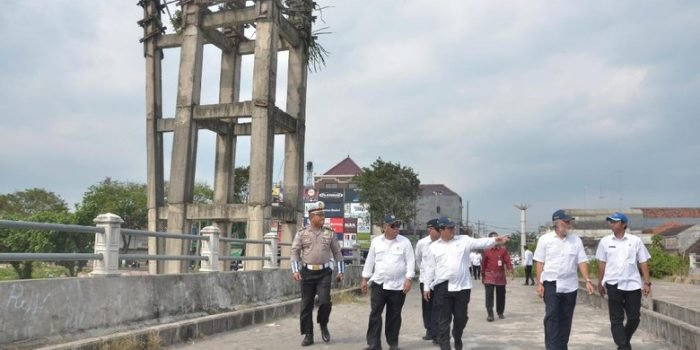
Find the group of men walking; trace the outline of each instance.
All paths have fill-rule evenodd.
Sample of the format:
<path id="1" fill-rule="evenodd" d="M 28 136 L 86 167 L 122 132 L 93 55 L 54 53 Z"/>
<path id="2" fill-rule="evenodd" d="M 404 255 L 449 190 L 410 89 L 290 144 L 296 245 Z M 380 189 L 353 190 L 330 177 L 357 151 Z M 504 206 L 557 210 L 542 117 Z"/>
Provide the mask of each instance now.
<path id="1" fill-rule="evenodd" d="M 422 297 L 422 316 L 426 333 L 423 339 L 431 341 L 442 349 L 463 349 L 462 335 L 468 321 L 468 307 L 471 295 L 474 254 L 479 255 L 486 300 L 487 322 L 505 318 L 506 274 L 514 275 L 510 256 L 504 246 L 509 237 L 492 232 L 485 239 L 456 234 L 456 224 L 447 217 L 433 219 L 427 222 L 427 236 L 418 241 L 414 250 L 409 240 L 399 234 L 402 221 L 393 215 L 385 215 L 382 234 L 372 239 L 362 273 L 361 290 L 364 294 L 370 289 L 370 309 L 365 350 L 382 349 L 382 325 L 389 350 L 399 349 L 399 335 L 402 322 L 401 315 L 406 296 L 411 289 L 416 267 L 420 270 L 419 280 Z M 588 275 L 588 261 L 580 237 L 569 233 L 573 218 L 561 209 L 552 215 L 553 230 L 540 237 L 534 255 L 528 248 L 523 258 L 527 285 L 531 280 L 545 304 L 544 329 L 546 350 L 567 349 L 579 283 L 577 269 L 585 280 L 587 293 L 592 294 L 596 289 Z M 629 342 L 639 323 L 641 296 L 650 294 L 648 262 L 649 253 L 638 237 L 625 233 L 629 220 L 624 214 L 615 213 L 607 218 L 613 233 L 600 241 L 596 254 L 599 264 L 597 289 L 601 295 L 608 294 L 609 312 L 613 340 L 619 349 L 631 349 Z M 315 295 L 319 294 L 319 309 L 317 317 L 323 341 L 330 342 L 330 334 L 327 326 L 330 312 L 331 255 L 335 261 L 338 282 L 343 280 L 344 265 L 338 242 L 331 230 L 323 227 L 323 203 L 309 209 L 310 225 L 298 232 L 293 242 L 291 259 L 293 278 L 302 282 L 301 332 L 304 336 L 303 347 L 314 343 L 311 312 Z M 531 277 L 533 262 L 536 270 L 536 278 Z"/>

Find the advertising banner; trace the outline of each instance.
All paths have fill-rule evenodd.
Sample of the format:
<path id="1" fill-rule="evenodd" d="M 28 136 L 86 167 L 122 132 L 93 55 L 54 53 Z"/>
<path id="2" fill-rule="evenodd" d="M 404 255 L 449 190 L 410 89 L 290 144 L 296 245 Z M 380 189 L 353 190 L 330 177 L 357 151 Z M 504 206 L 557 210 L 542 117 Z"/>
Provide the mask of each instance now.
<path id="1" fill-rule="evenodd" d="M 357 243 L 360 247 L 362 249 L 369 249 L 371 242 L 371 234 L 369 233 L 358 233 L 357 236 Z"/>
<path id="2" fill-rule="evenodd" d="M 353 217 L 357 217 L 362 216 L 369 215 L 368 206 L 367 204 L 363 203 L 350 203 L 350 208 L 349 210 Z"/>
<path id="3" fill-rule="evenodd" d="M 338 240 L 340 244 L 339 244 L 342 248 L 344 245 L 343 241 L 344 243 L 343 237 L 344 239 L 344 234 L 340 233 L 338 233 L 337 236 L 337 240 Z"/>
<path id="4" fill-rule="evenodd" d="M 344 216 L 344 208 L 343 203 L 339 202 L 340 203 L 332 202 L 327 202 L 329 203 L 325 203 L 325 207 L 324 212 L 326 218 L 341 218 L 341 220 Z"/>
<path id="5" fill-rule="evenodd" d="M 344 223 L 344 233 L 357 233 L 357 221 L 359 221 L 355 218 L 345 218 Z"/>
<path id="6" fill-rule="evenodd" d="M 357 233 L 367 233 L 367 234 L 371 233 L 371 225 L 370 218 L 369 216 L 366 216 L 362 217 L 358 217 L 357 220 Z"/>
<path id="7" fill-rule="evenodd" d="M 342 218 L 330 218 L 330 226 L 332 230 L 338 234 L 340 234 L 344 233 L 344 219 Z"/>
<path id="8" fill-rule="evenodd" d="M 318 199 L 326 203 L 344 203 L 344 194 L 343 189 L 334 189 L 324 188 L 319 190 Z"/>
<path id="9" fill-rule="evenodd" d="M 304 202 L 313 202 L 318 201 L 318 198 L 316 190 L 312 187 L 306 187 L 303 194 Z"/>

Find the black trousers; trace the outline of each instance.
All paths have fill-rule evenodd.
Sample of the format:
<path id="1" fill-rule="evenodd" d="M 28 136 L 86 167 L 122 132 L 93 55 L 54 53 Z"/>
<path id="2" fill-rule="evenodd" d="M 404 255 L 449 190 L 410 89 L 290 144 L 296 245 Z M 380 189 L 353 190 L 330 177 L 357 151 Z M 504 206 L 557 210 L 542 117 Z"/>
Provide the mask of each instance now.
<path id="1" fill-rule="evenodd" d="M 481 267 L 479 266 L 472 266 L 473 274 L 474 279 L 479 280 L 481 275 Z"/>
<path id="2" fill-rule="evenodd" d="M 485 284 L 485 303 L 486 309 L 489 315 L 493 315 L 493 309 L 494 289 L 496 294 L 496 309 L 498 315 L 503 315 L 505 307 L 505 303 L 506 289 L 505 285 L 500 286 L 502 285 Z"/>
<path id="3" fill-rule="evenodd" d="M 468 306 L 470 299 L 470 294 L 471 290 L 467 289 L 453 292 L 448 291 L 448 282 L 444 282 L 434 287 L 434 294 L 435 302 L 439 310 L 438 341 L 441 350 L 450 350 L 450 325 L 454 316 L 454 321 L 452 329 L 452 335 L 455 345 L 455 349 L 461 350 L 463 346 L 462 339 L 462 335 L 468 321 Z"/>
<path id="4" fill-rule="evenodd" d="M 312 314 L 314 306 L 315 295 L 319 295 L 319 306 L 317 316 L 317 322 L 324 325 L 328 323 L 332 306 L 330 296 L 332 270 L 328 268 L 317 271 L 313 271 L 302 268 L 301 272 L 302 280 L 300 322 L 300 328 L 301 334 L 308 334 L 313 335 L 313 329 Z"/>
<path id="5" fill-rule="evenodd" d="M 422 315 L 424 327 L 429 335 L 436 339 L 438 335 L 439 309 L 435 304 L 434 300 L 435 300 L 433 293 L 431 291 L 431 297 L 427 302 L 423 297 L 423 292 L 424 284 L 420 282 L 420 290 L 419 290 L 422 303 Z"/>
<path id="6" fill-rule="evenodd" d="M 608 296 L 608 305 L 612 336 L 618 350 L 627 350 L 631 349 L 630 340 L 637 328 L 640 322 L 641 297 L 642 297 L 641 289 L 630 291 L 618 290 L 617 285 L 605 284 Z M 623 325 L 626 314 L 627 323 Z"/>
<path id="7" fill-rule="evenodd" d="M 532 272 L 533 266 L 531 265 L 526 265 L 525 268 L 525 278 L 526 276 L 525 284 L 528 285 L 530 280 L 534 286 L 535 283 Z"/>
<path id="8" fill-rule="evenodd" d="M 371 282 L 371 296 L 370 298 L 371 308 L 366 339 L 369 346 L 377 349 L 381 348 L 382 313 L 386 305 L 386 312 L 385 319 L 386 323 L 385 330 L 385 335 L 387 342 L 390 346 L 398 346 L 399 334 L 402 322 L 401 313 L 405 300 L 406 295 L 400 290 L 384 290 L 383 285 Z"/>
<path id="9" fill-rule="evenodd" d="M 556 293 L 556 281 L 545 281 L 543 284 L 544 288 L 545 314 L 544 322 L 546 350 L 567 350 L 575 305 L 576 305 L 577 291 L 566 293 Z"/>

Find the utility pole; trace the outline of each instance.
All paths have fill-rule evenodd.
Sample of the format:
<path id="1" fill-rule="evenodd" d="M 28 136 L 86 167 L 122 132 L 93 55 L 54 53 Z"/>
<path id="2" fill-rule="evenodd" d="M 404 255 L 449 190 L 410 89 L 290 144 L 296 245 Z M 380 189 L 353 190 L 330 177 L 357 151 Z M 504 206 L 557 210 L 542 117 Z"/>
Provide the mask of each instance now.
<path id="1" fill-rule="evenodd" d="M 521 248 L 520 246 L 521 254 L 521 261 L 524 256 L 525 249 L 524 246 L 525 246 L 527 242 L 526 225 L 526 210 L 531 206 L 527 204 L 517 204 L 513 206 L 520 210 L 521 235 Z"/>

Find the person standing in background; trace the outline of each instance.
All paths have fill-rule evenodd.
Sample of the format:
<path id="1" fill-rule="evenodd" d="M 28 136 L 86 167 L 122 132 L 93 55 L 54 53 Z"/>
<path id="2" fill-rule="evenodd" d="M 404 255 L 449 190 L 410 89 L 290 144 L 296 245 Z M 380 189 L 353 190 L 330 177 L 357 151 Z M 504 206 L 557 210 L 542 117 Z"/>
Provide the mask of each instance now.
<path id="1" fill-rule="evenodd" d="M 502 245 L 498 244 L 490 248 L 484 250 L 482 261 L 483 271 L 483 277 L 482 282 L 485 288 L 485 304 L 487 312 L 487 321 L 491 323 L 494 319 L 493 307 L 494 301 L 494 291 L 496 295 L 496 309 L 499 319 L 503 319 L 506 299 L 506 279 L 505 272 L 508 271 L 513 275 L 513 268 L 510 257 L 507 250 Z M 498 232 L 492 232 L 487 236 L 492 237 L 498 237 Z"/>
<path id="2" fill-rule="evenodd" d="M 533 267 L 533 252 L 526 246 L 524 246 L 525 251 L 524 252 L 524 257 L 523 261 L 524 263 L 525 277 L 525 281 L 524 285 L 529 285 L 530 280 L 533 286 L 535 285 L 535 281 L 533 277 L 532 271 Z"/>

